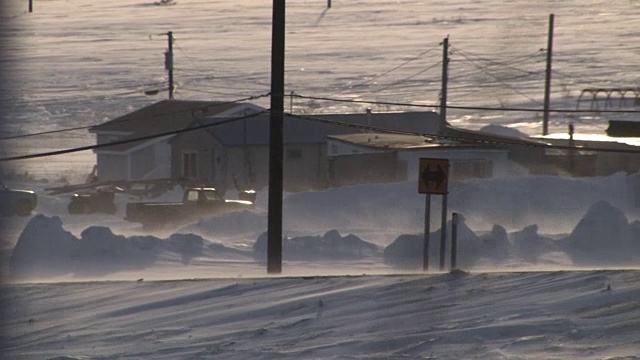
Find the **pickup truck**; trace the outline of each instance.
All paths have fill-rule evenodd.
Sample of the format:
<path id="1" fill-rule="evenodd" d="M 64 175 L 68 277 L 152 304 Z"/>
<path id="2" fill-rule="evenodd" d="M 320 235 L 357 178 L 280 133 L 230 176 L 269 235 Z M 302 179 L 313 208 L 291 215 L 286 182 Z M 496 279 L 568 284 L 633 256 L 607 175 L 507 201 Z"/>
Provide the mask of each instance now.
<path id="1" fill-rule="evenodd" d="M 0 183 L 0 216 L 10 216 L 14 215 L 23 216 L 28 216 L 37 207 L 37 196 L 33 191 L 27 190 L 10 189 L 1 182 Z"/>
<path id="2" fill-rule="evenodd" d="M 116 206 L 114 202 L 115 195 L 113 191 L 95 190 L 93 191 L 74 193 L 68 206 L 68 210 L 69 214 L 91 214 L 96 213 L 115 214 L 117 210 Z"/>
<path id="3" fill-rule="evenodd" d="M 213 187 L 193 187 L 185 189 L 182 202 L 146 202 L 128 203 L 126 207 L 125 221 L 141 223 L 145 229 L 161 228 L 163 227 L 183 225 L 190 222 L 194 222 L 203 217 L 220 213 L 251 208 L 255 205 L 253 202 L 245 200 L 226 200 Z"/>

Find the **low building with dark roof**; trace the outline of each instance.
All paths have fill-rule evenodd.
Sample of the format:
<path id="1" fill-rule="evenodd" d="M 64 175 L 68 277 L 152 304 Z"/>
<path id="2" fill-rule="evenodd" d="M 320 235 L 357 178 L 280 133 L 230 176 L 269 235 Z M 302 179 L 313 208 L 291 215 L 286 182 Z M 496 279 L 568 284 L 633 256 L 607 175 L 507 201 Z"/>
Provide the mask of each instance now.
<path id="1" fill-rule="evenodd" d="M 172 173 L 171 165 L 173 156 L 169 140 L 175 136 L 175 132 L 183 130 L 190 126 L 198 116 L 223 117 L 241 116 L 249 112 L 258 112 L 264 109 L 252 104 L 204 101 L 163 100 L 161 101 L 93 127 L 89 131 L 96 134 L 98 145 L 114 144 L 94 149 L 97 159 L 97 176 L 99 181 L 127 180 L 126 181 L 170 178 Z M 192 175 L 188 168 L 187 175 Z"/>
<path id="2" fill-rule="evenodd" d="M 205 178 L 210 179 L 217 188 L 222 189 L 236 188 L 240 190 L 247 188 L 260 189 L 268 185 L 269 147 L 269 113 L 230 122 L 222 118 L 199 118 L 194 125 L 210 125 L 204 131 L 181 134 L 172 139 L 174 177 L 178 175 L 180 154 L 190 153 L 198 164 L 198 172 Z M 439 116 L 433 112 L 400 112 L 388 113 L 327 114 L 310 116 L 286 115 L 283 120 L 284 142 L 284 190 L 292 192 L 325 188 L 330 185 L 328 175 L 327 136 L 334 135 L 359 133 L 366 128 L 382 128 L 390 130 L 421 133 L 437 132 L 439 127 Z"/>

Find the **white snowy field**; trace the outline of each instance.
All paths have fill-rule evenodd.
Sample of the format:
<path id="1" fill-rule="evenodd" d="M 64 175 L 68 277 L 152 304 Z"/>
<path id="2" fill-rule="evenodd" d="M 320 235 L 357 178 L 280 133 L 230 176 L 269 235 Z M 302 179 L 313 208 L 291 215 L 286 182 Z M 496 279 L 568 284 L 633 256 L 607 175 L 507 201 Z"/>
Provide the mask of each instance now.
<path id="1" fill-rule="evenodd" d="M 247 278 L 180 281 L 103 282 L 13 285 L 2 290 L 3 317 L 1 346 L 4 358 L 65 360 L 92 359 L 625 359 L 637 359 L 640 346 L 640 276 L 637 270 L 524 272 L 469 274 L 458 272 L 423 275 L 387 276 Z"/>
<path id="2" fill-rule="evenodd" d="M 70 215 L 67 211 L 70 195 L 49 195 L 40 184 L 39 203 L 32 217 L 1 217 L 3 266 L 1 273 L 7 282 L 24 281 L 148 279 L 255 276 L 264 275 L 265 238 L 268 217 L 266 191 L 260 191 L 255 209 L 212 216 L 178 228 L 150 231 L 123 219 L 126 201 L 140 201 L 119 193 L 116 197 L 116 214 Z M 448 220 L 455 211 L 462 219 L 459 225 L 459 263 L 464 270 L 482 271 L 499 269 L 590 268 L 636 267 L 640 262 L 640 211 L 638 200 L 638 175 L 619 173 L 608 177 L 576 178 L 549 176 L 530 176 L 454 181 L 449 185 Z M 284 258 L 286 275 L 384 274 L 419 270 L 424 228 L 424 195 L 418 195 L 416 182 L 359 185 L 286 195 L 283 202 Z M 441 219 L 440 196 L 433 196 L 432 204 L 430 247 L 432 264 L 438 264 Z M 159 199 L 168 201 L 181 196 L 181 188 L 177 187 Z M 451 223 L 447 227 L 447 236 L 451 235 Z"/>
<path id="3" fill-rule="evenodd" d="M 423 105 L 438 105 L 441 86 L 442 39 L 450 36 L 448 103 L 452 106 L 471 106 L 542 109 L 549 15 L 555 14 L 551 109 L 591 109 L 590 102 L 577 103 L 584 88 L 636 88 L 640 77 L 637 57 L 640 52 L 640 3 L 636 0 L 593 0 L 535 1 L 462 0 L 450 1 L 394 0 L 334 1 L 328 10 L 325 1 L 298 0 L 287 2 L 286 31 L 285 92 L 304 96 Z M 0 54 L 6 80 L 2 85 L 3 110 L 2 137 L 95 125 L 166 98 L 167 74 L 163 66 L 168 30 L 174 33 L 174 62 L 177 99 L 234 100 L 267 94 L 270 89 L 271 30 L 272 0 L 233 1 L 180 0 L 172 6 L 155 6 L 153 0 L 35 0 L 33 13 L 27 13 L 27 0 L 5 0 L 2 5 L 0 32 L 4 50 Z M 448 109 L 448 121 L 455 125 L 476 130 L 492 123 L 512 127 L 528 134 L 541 134 L 541 112 L 521 112 Z M 28 171 L 37 178 L 57 178 L 61 168 L 68 179 L 89 173 L 96 159 L 88 151 L 62 156 L 8 163 L 2 166 L 18 172 Z M 74 131 L 1 141 L 2 157 L 90 145 L 96 141 L 84 128 Z M 287 110 L 300 113 L 329 112 L 399 111 L 432 110 L 400 105 L 351 103 L 295 98 L 286 100 Z M 552 113 L 549 126 L 551 133 L 566 133 L 568 124 L 574 122 L 576 133 L 604 133 L 608 118 L 625 114 L 587 113 Z M 161 89 L 155 97 L 143 95 L 145 90 Z M 253 101 L 268 108 L 268 96 Z M 614 98 L 610 108 L 617 110 L 620 104 Z"/>
<path id="4" fill-rule="evenodd" d="M 390 359 L 413 358 L 446 359 L 637 359 L 640 346 L 640 278 L 637 270 L 640 259 L 640 224 L 631 184 L 638 176 L 617 175 L 600 178 L 525 177 L 452 182 L 450 211 L 460 212 L 466 220 L 459 228 L 459 270 L 452 273 L 438 271 L 438 231 L 431 234 L 431 271 L 421 272 L 422 216 L 424 201 L 413 183 L 355 186 L 285 196 L 284 207 L 284 259 L 282 276 L 268 276 L 259 239 L 266 228 L 265 198 L 261 194 L 256 210 L 212 217 L 174 231 L 152 234 L 121 220 L 123 199 L 119 197 L 117 215 L 65 215 L 66 197 L 41 194 L 41 201 L 32 218 L 3 218 L 3 237 L 5 276 L 1 294 L 4 311 L 0 352 L 8 359 L 186 359 L 203 358 L 236 359 Z"/>
<path id="5" fill-rule="evenodd" d="M 421 273 L 424 202 L 414 183 L 357 186 L 287 195 L 284 200 L 284 260 L 282 276 L 267 276 L 264 260 L 265 194 L 260 194 L 256 210 L 214 217 L 171 231 L 148 233 L 122 219 L 127 196 L 117 195 L 118 212 L 114 215 L 67 215 L 68 196 L 49 196 L 45 190 L 59 180 L 79 181 L 95 164 L 94 154 L 86 152 L 0 164 L 4 173 L 24 174 L 50 183 L 9 183 L 38 191 L 39 205 L 31 218 L 0 218 L 1 307 L 0 357 L 12 359 L 506 359 L 639 359 L 640 350 L 640 224 L 638 174 L 576 179 L 541 176 L 462 181 L 450 183 L 449 211 L 461 214 L 459 272 L 438 272 L 439 202 L 434 198 L 429 273 Z M 401 103 L 406 105 L 348 103 L 295 98 L 285 105 L 296 112 L 416 111 L 411 105 L 435 105 L 439 98 L 443 37 L 450 36 L 449 105 L 541 109 L 549 13 L 555 14 L 552 108 L 574 109 L 584 88 L 638 87 L 639 75 L 640 0 L 497 1 L 436 1 L 402 0 L 335 1 L 327 11 L 325 1 L 287 1 L 286 91 L 305 96 Z M 174 31 L 176 99 L 232 100 L 267 94 L 270 80 L 271 0 L 235 1 L 177 0 L 173 6 L 155 6 L 153 0 L 34 0 L 34 13 L 26 13 L 27 0 L 6 0 L 1 5 L 0 158 L 93 144 L 96 140 L 85 129 L 166 98 L 167 74 L 163 67 L 168 31 Z M 449 109 L 448 122 L 470 130 L 499 124 L 532 135 L 541 133 L 541 113 Z M 565 134 L 569 123 L 574 123 L 578 134 L 603 134 L 612 113 L 552 114 L 550 132 Z M 162 91 L 153 98 L 143 93 L 154 88 Z M 28 136 L 43 131 L 62 131 L 45 135 Z M 254 101 L 267 107 L 267 96 Z"/>

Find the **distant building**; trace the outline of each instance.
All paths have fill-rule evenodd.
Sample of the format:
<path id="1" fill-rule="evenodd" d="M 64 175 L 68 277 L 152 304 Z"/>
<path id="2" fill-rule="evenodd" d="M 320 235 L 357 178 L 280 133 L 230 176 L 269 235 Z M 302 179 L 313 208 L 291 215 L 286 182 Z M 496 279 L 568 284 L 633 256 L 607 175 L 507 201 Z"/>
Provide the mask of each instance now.
<path id="1" fill-rule="evenodd" d="M 284 120 L 284 190 L 294 192 L 349 184 L 403 181 L 417 178 L 419 158 L 425 157 L 450 159 L 452 179 L 482 178 L 518 174 L 567 174 L 577 176 L 608 175 L 617 171 L 636 172 L 640 169 L 640 156 L 636 156 L 637 146 L 612 142 L 506 136 L 456 128 L 442 122 L 437 112 L 411 112 L 302 115 L 285 115 Z M 258 190 L 267 186 L 269 175 L 269 134 L 270 115 L 261 107 L 248 103 L 164 100 L 89 129 L 96 134 L 98 145 L 106 145 L 96 149 L 98 181 L 132 181 L 163 179 L 184 184 L 215 186 L 222 191 L 253 189 Z M 595 147 L 606 148 L 612 151 L 589 151 Z M 560 149 L 546 146 L 550 144 L 560 145 Z M 572 144 L 580 149 L 568 150 Z"/>
<path id="2" fill-rule="evenodd" d="M 195 177 L 190 153 L 173 153 L 169 140 L 175 136 L 171 132 L 183 130 L 192 124 L 197 117 L 206 116 L 232 117 L 265 110 L 255 105 L 246 103 L 238 103 L 199 101 L 164 100 L 93 127 L 89 131 L 96 134 L 97 144 L 101 145 L 116 142 L 113 146 L 100 147 L 95 150 L 97 161 L 97 176 L 99 181 L 164 179 L 181 177 L 190 178 Z M 180 169 L 171 169 L 173 161 L 183 164 Z M 136 142 L 131 140 L 145 138 Z M 175 155 L 180 159 L 172 159 Z"/>
<path id="3" fill-rule="evenodd" d="M 426 136 L 370 133 L 353 134 L 329 136 L 328 142 L 329 170 L 329 183 L 334 186 L 361 183 L 370 183 L 418 180 L 419 158 L 444 158 L 450 161 L 450 178 L 456 180 L 475 178 L 487 178 L 510 174 L 525 174 L 530 173 L 527 168 L 509 159 L 509 147 L 504 145 L 469 144 L 459 141 Z"/>
<path id="4" fill-rule="evenodd" d="M 557 170 L 552 174 L 564 173 L 573 176 L 607 176 L 618 172 L 635 173 L 640 170 L 640 137 L 633 137 L 617 138 L 604 135 L 586 134 L 580 134 L 571 139 L 564 135 L 563 137 L 549 136 L 538 138 L 561 149 L 545 149 L 544 156 L 544 163 Z"/>
<path id="5" fill-rule="evenodd" d="M 91 128 L 90 132 L 95 133 L 98 145 L 116 143 L 95 149 L 97 160 L 97 177 L 99 182 L 165 179 L 182 183 L 215 186 L 224 192 L 229 189 L 259 189 L 268 185 L 269 161 L 269 133 L 270 115 L 263 108 L 249 103 L 235 103 L 173 100 L 164 100 Z M 307 118 L 299 116 L 284 116 L 284 186 L 286 191 L 300 191 L 330 187 L 328 172 L 327 136 L 334 135 L 360 133 L 366 127 L 421 133 L 439 132 L 441 126 L 437 112 L 423 112 L 334 114 L 315 115 Z M 187 130 L 195 127 L 201 128 L 197 130 Z"/>
<path id="6" fill-rule="evenodd" d="M 329 176 L 330 165 L 327 150 L 327 135 L 353 134 L 363 131 L 359 126 L 368 126 L 394 130 L 422 133 L 437 132 L 440 126 L 438 115 L 433 112 L 405 112 L 393 113 L 322 114 L 307 118 L 295 116 L 285 116 L 283 124 L 284 128 L 284 190 L 293 192 L 331 187 Z M 203 131 L 180 134 L 171 140 L 174 154 L 183 153 L 193 153 L 197 161 L 198 167 L 197 172 L 202 179 L 210 179 L 216 187 L 226 190 L 235 188 L 241 190 L 247 188 L 260 189 L 268 185 L 269 159 L 269 113 L 232 122 L 219 118 L 208 118 L 198 119 L 196 123 L 213 125 Z M 173 169 L 179 169 L 179 157 L 174 156 Z"/>

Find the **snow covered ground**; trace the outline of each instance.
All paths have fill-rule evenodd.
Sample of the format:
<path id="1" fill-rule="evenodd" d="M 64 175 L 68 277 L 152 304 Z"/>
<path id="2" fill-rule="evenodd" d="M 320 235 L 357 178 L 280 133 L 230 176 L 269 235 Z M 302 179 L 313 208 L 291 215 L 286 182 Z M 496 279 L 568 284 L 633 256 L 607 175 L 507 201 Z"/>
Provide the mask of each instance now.
<path id="1" fill-rule="evenodd" d="M 67 215 L 68 196 L 49 196 L 44 189 L 64 180 L 78 181 L 89 172 L 96 158 L 88 151 L 59 156 L 1 164 L 5 174 L 30 174 L 12 186 L 36 189 L 40 202 L 32 218 L 0 218 L 0 261 L 2 321 L 0 332 L 0 357 L 12 359 L 461 359 L 638 359 L 640 344 L 640 233 L 637 174 L 577 179 L 541 176 L 451 182 L 448 211 L 461 213 L 459 265 L 464 272 L 438 272 L 439 204 L 434 200 L 431 242 L 431 271 L 425 274 L 420 270 L 424 204 L 415 183 L 352 186 L 284 197 L 284 263 L 282 276 L 267 276 L 264 261 L 267 198 L 261 193 L 256 210 L 214 217 L 171 231 L 148 233 L 122 219 L 127 196 L 117 195 L 118 212 L 114 215 Z M 323 1 L 288 1 L 286 90 L 303 95 L 414 104 L 437 104 L 440 86 L 441 39 L 450 35 L 449 105 L 541 108 L 548 15 L 556 14 L 552 108 L 573 109 L 583 88 L 638 86 L 640 2 L 634 0 L 554 1 L 334 1 L 329 11 Z M 202 0 L 178 0 L 173 6 L 157 6 L 151 1 L 35 0 L 35 12 L 27 14 L 25 0 L 7 0 L 0 14 L 2 85 L 1 157 L 90 145 L 96 140 L 85 129 L 159 100 L 143 95 L 145 90 L 167 87 L 163 60 L 168 31 L 174 31 L 177 93 L 179 99 L 230 100 L 265 94 L 269 91 L 271 1 L 214 2 Z M 488 124 L 506 126 L 528 134 L 540 134 L 541 113 L 487 112 L 450 109 L 448 120 L 455 125 L 476 130 Z M 340 103 L 299 99 L 287 104 L 296 112 L 335 112 L 417 110 L 409 106 Z M 598 113 L 553 115 L 550 132 L 564 133 L 571 122 L 579 134 L 603 134 L 609 115 Z M 80 129 L 30 137 L 13 137 L 76 127 Z M 266 106 L 267 97 L 255 101 Z"/>
<path id="2" fill-rule="evenodd" d="M 40 184 L 38 207 L 31 218 L 2 217 L 4 263 L 2 274 L 10 281 L 25 281 L 61 279 L 166 279 L 170 278 L 258 276 L 263 274 L 266 249 L 264 234 L 267 230 L 267 200 L 264 191 L 260 192 L 255 209 L 209 217 L 183 227 L 152 232 L 142 229 L 141 225 L 123 220 L 125 204 L 133 199 L 118 193 L 116 200 L 118 210 L 115 214 L 71 215 L 67 213 L 68 195 L 49 195 Z M 459 225 L 459 264 L 466 270 L 520 269 L 553 266 L 562 268 L 577 267 L 635 267 L 640 259 L 640 213 L 637 202 L 637 176 L 620 173 L 612 176 L 580 179 L 550 176 L 532 176 L 453 181 L 450 186 L 448 210 L 460 214 L 463 219 Z M 417 193 L 416 182 L 360 185 L 285 195 L 283 214 L 285 275 L 391 273 L 420 270 L 424 223 L 424 196 Z M 440 196 L 432 200 L 431 230 L 432 264 L 437 264 L 440 239 Z M 166 201 L 179 196 L 182 190 L 178 187 L 161 197 Z M 164 267 L 171 267 L 172 275 Z"/>
<path id="3" fill-rule="evenodd" d="M 449 273 L 409 276 L 295 277 L 176 281 L 106 282 L 20 285 L 7 287 L 2 293 L 3 307 L 2 348 L 7 358 L 16 359 L 424 359 L 637 359 L 640 346 L 640 279 L 638 271 L 604 271 L 485 273 L 481 274 Z"/>
<path id="4" fill-rule="evenodd" d="M 438 231 L 431 235 L 431 271 L 421 273 L 423 199 L 413 183 L 366 185 L 287 195 L 284 204 L 285 233 L 283 275 L 272 277 L 265 273 L 263 233 L 266 229 L 265 199 L 260 195 L 256 210 L 222 215 L 162 234 L 147 234 L 138 226 L 121 221 L 123 198 L 118 198 L 119 212 L 115 215 L 64 215 L 67 198 L 45 195 L 32 218 L 3 218 L 3 229 L 17 230 L 4 238 L 5 281 L 0 299 L 4 309 L 0 350 L 7 358 L 34 359 L 179 359 L 202 358 L 239 359 L 253 358 L 378 359 L 424 358 L 437 359 L 494 359 L 533 358 L 636 359 L 640 345 L 640 279 L 637 268 L 640 258 L 640 218 L 626 183 L 635 178 L 620 174 L 609 177 L 584 179 L 533 177 L 452 182 L 451 211 L 460 211 L 466 220 L 459 227 L 459 272 L 438 272 Z"/>

